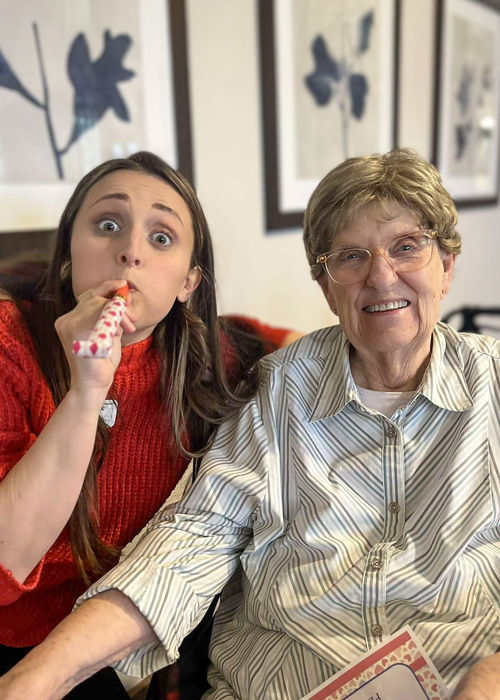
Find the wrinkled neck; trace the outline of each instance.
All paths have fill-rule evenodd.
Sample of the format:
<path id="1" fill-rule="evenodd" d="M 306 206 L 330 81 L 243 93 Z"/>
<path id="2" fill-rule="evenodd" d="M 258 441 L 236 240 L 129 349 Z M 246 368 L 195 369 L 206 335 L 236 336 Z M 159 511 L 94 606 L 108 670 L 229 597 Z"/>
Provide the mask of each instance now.
<path id="1" fill-rule="evenodd" d="M 428 339 L 426 343 L 419 346 L 412 344 L 390 352 L 374 352 L 363 349 L 359 350 L 351 345 L 350 358 L 351 371 L 355 382 L 358 386 L 374 391 L 395 392 L 404 392 L 416 390 L 421 382 L 430 360 L 432 345 L 432 339 Z"/>

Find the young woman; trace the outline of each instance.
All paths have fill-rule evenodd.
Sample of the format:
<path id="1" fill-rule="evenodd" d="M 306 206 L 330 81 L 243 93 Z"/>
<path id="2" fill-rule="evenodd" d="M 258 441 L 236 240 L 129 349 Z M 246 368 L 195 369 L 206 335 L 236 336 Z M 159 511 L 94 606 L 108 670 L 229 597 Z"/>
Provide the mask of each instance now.
<path id="1" fill-rule="evenodd" d="M 179 480 L 191 458 L 205 452 L 215 426 L 253 394 L 257 380 L 257 371 L 247 369 L 255 355 L 253 350 L 240 362 L 217 324 L 213 257 L 209 230 L 200 203 L 186 179 L 155 156 L 144 151 L 129 158 L 109 161 L 95 168 L 79 183 L 60 220 L 54 257 L 30 304 L 3 293 L 0 303 L 0 676 L 46 636 L 71 609 L 88 584 L 116 562 L 121 547 L 133 538 L 159 508 Z M 109 359 L 78 358 L 72 352 L 72 341 L 88 336 L 108 299 L 125 283 L 130 287 L 129 301 Z M 106 669 L 69 694 L 73 698 L 126 697 L 114 671 Z"/>

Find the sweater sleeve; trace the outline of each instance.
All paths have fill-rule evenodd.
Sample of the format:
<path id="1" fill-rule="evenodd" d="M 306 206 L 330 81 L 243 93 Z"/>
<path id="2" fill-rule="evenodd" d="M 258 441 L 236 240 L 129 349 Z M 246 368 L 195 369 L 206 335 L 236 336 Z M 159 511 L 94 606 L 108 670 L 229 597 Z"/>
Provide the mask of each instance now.
<path id="1" fill-rule="evenodd" d="M 11 302 L 0 302 L 0 480 L 3 480 L 12 467 L 24 456 L 34 442 L 36 438 L 30 419 L 34 396 L 41 398 L 35 377 L 39 375 L 29 345 L 29 340 L 19 312 Z M 43 559 L 23 584 L 16 580 L 10 571 L 0 564 L 0 605 L 7 605 L 18 599 L 23 593 L 34 589 L 37 585 L 43 564 Z"/>

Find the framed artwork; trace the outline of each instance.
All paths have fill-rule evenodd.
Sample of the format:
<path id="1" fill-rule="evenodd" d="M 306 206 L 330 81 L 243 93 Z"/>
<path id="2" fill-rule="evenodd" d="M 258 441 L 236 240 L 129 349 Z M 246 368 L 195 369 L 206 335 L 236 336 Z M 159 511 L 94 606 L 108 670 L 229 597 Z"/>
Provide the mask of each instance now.
<path id="1" fill-rule="evenodd" d="M 400 0 L 259 0 L 259 12 L 266 196 L 266 221 L 268 231 L 302 226 L 303 213 L 312 191 L 323 176 L 346 158 L 388 151 L 397 144 L 397 98 Z"/>
<path id="2" fill-rule="evenodd" d="M 110 158 L 127 156 L 139 150 L 151 150 L 193 180 L 184 0 L 80 0 L 71 3 L 66 0 L 25 0 L 21 3 L 0 0 L 2 20 L 0 27 L 0 232 L 54 229 L 74 186 L 91 168 Z"/>
<path id="3" fill-rule="evenodd" d="M 436 37 L 437 41 L 436 58 L 437 62 L 435 104 L 434 162 L 440 171 L 445 185 L 458 206 L 486 205 L 498 203 L 500 146 L 500 3 L 486 2 L 478 0 L 439 0 Z"/>

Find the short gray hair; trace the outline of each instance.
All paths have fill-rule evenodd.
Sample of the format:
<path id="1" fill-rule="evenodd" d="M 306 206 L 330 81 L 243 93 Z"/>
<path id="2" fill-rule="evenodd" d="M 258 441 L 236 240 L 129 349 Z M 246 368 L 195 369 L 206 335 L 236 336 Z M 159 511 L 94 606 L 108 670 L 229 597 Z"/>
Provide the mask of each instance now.
<path id="1" fill-rule="evenodd" d="M 405 148 L 396 148 L 385 154 L 347 159 L 327 174 L 318 185 L 310 198 L 304 217 L 304 244 L 313 279 L 318 280 L 324 272 L 322 265 L 316 262 L 318 255 L 327 252 L 331 247 L 333 239 L 367 206 L 373 204 L 384 205 L 395 202 L 414 213 L 423 227 L 436 230 L 438 243 L 442 250 L 459 253 L 461 248 L 461 236 L 456 230 L 457 214 L 453 201 L 443 184 L 438 170 L 413 150 Z"/>

